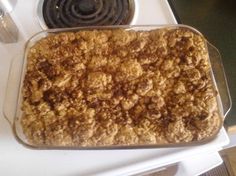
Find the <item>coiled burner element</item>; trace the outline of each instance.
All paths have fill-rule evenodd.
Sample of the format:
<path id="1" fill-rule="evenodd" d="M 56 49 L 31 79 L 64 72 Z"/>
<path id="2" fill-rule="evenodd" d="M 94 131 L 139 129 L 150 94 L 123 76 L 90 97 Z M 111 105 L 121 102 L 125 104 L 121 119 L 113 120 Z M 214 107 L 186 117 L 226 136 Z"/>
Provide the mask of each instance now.
<path id="1" fill-rule="evenodd" d="M 134 14 L 134 0 L 44 0 L 43 7 L 43 15 L 46 25 L 50 28 L 56 28 L 73 27 L 84 26 L 107 25 L 120 25 L 129 24 L 133 18 Z"/>

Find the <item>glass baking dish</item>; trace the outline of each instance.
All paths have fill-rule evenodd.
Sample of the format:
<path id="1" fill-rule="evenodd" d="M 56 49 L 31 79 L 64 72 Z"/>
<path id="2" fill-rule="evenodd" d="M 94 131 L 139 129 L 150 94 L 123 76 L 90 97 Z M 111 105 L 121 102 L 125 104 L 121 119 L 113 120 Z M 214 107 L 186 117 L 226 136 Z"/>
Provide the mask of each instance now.
<path id="1" fill-rule="evenodd" d="M 195 29 L 191 27 L 184 25 L 147 25 L 143 26 L 114 26 L 92 27 L 67 28 L 65 29 L 52 29 L 43 31 L 36 34 L 28 40 L 26 44 L 24 53 L 20 53 L 17 57 L 12 60 L 12 62 L 9 74 L 8 81 L 3 109 L 4 115 L 5 117 L 12 126 L 12 130 L 18 142 L 28 147 L 38 149 L 108 149 L 141 148 L 147 148 L 170 147 L 191 146 L 204 144 L 214 139 L 217 135 L 223 124 L 224 117 L 226 116 L 229 111 L 231 107 L 231 99 L 229 93 L 227 82 L 225 76 L 224 70 L 220 55 L 218 50 L 206 40 L 205 41 L 208 50 L 209 58 L 209 63 L 211 66 L 211 73 L 212 83 L 215 87 L 218 92 L 217 99 L 218 108 L 221 119 L 220 120 L 221 122 L 216 133 L 208 138 L 198 141 L 167 144 L 128 145 L 126 146 L 122 145 L 102 146 L 83 147 L 79 146 L 66 147 L 62 146 L 40 145 L 35 145 L 28 142 L 23 132 L 22 127 L 20 121 L 22 112 L 21 109 L 21 90 L 26 70 L 27 54 L 29 50 L 36 42 L 50 34 L 65 32 L 88 30 L 96 29 L 100 30 L 105 29 L 115 29 L 122 28 L 126 30 L 148 31 L 149 30 L 165 28 L 186 28 L 192 31 L 201 35 L 203 35 Z"/>

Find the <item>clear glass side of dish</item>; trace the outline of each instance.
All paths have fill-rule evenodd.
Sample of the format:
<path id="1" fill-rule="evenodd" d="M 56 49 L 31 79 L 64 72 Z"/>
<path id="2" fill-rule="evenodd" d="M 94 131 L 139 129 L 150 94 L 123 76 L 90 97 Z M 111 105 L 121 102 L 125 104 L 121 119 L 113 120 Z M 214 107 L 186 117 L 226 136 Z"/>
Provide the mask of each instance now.
<path id="1" fill-rule="evenodd" d="M 103 149 L 110 148 L 110 149 L 117 148 L 115 149 L 124 148 L 141 148 L 164 147 L 170 147 L 187 146 L 198 145 L 206 143 L 212 140 L 216 137 L 218 133 L 208 138 L 200 141 L 192 142 L 188 143 L 168 144 L 163 145 L 161 144 L 147 145 L 125 146 L 116 146 L 94 147 L 69 147 L 47 146 L 36 146 L 32 144 L 28 143 L 27 139 L 26 139 L 21 127 L 20 120 L 22 112 L 21 109 L 21 89 L 26 69 L 27 55 L 29 50 L 36 42 L 50 34 L 54 33 L 74 31 L 88 30 L 99 29 L 110 29 L 123 28 L 127 30 L 150 30 L 164 28 L 187 28 L 201 35 L 203 35 L 195 29 L 191 27 L 184 25 L 152 25 L 148 26 L 146 25 L 144 26 L 117 26 L 95 27 L 70 28 L 66 29 L 60 29 L 46 30 L 38 33 L 31 37 L 26 44 L 24 53 L 20 53 L 17 57 L 13 58 L 9 74 L 7 86 L 4 103 L 3 110 L 5 118 L 7 119 L 11 126 L 14 134 L 17 140 L 22 144 L 26 146 L 31 148 L 42 149 L 99 149 L 99 148 Z M 221 124 L 218 128 L 218 132 L 221 128 L 223 123 L 224 118 L 230 110 L 231 106 L 231 100 L 225 75 L 224 70 L 219 51 L 212 45 L 206 40 L 206 44 L 208 49 L 209 57 L 209 62 L 212 68 L 211 72 L 212 74 L 212 83 L 216 89 L 219 93 L 217 97 L 218 106 L 219 112 L 221 119 Z"/>

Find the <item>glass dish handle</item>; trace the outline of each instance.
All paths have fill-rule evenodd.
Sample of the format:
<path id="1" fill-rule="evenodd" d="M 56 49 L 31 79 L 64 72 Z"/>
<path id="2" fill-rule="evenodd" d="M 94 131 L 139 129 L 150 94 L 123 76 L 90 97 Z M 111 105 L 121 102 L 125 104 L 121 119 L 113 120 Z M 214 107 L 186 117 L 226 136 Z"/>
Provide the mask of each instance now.
<path id="1" fill-rule="evenodd" d="M 8 77 L 7 84 L 3 106 L 3 111 L 5 119 L 9 122 L 9 124 L 13 127 L 15 117 L 17 108 L 18 97 L 20 86 L 22 66 L 22 62 L 21 58 L 17 57 L 15 59 L 14 57 L 11 63 Z"/>
<path id="2" fill-rule="evenodd" d="M 222 103 L 224 117 L 226 117 L 226 116 L 230 110 L 232 105 L 232 103 L 228 86 L 227 80 L 225 75 L 224 68 L 221 58 L 221 56 L 217 48 L 208 42 L 207 44 L 208 44 L 209 57 L 210 59 L 213 72 L 216 82 L 218 89 L 218 90 Z"/>

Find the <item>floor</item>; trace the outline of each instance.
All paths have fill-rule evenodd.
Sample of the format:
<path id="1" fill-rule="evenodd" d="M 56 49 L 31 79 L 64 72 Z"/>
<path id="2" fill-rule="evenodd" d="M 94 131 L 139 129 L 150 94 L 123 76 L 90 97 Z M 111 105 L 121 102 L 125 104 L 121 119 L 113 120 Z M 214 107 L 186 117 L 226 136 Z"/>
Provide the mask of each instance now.
<path id="1" fill-rule="evenodd" d="M 233 148 L 226 149 L 222 151 L 221 150 L 221 155 L 223 159 L 229 173 L 229 176 L 236 176 L 236 147 L 231 147 Z"/>

